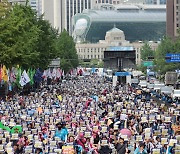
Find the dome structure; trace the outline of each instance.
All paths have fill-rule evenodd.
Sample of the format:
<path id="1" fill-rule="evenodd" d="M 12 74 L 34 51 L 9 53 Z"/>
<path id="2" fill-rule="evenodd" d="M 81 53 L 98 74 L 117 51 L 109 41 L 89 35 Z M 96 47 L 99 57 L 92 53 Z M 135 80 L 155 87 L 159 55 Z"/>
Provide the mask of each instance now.
<path id="1" fill-rule="evenodd" d="M 86 19 L 82 18 L 78 20 L 77 21 L 75 27 L 75 34 L 78 36 L 80 36 L 84 34 L 86 30 L 88 23 Z"/>

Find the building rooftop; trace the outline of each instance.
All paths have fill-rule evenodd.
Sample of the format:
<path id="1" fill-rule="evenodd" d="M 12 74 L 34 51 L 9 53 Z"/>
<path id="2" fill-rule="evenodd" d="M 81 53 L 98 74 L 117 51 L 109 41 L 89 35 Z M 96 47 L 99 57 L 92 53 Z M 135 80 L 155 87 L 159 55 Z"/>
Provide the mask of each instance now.
<path id="1" fill-rule="evenodd" d="M 115 27 L 108 31 L 107 32 L 120 33 L 125 33 L 123 31 L 119 29 L 114 26 Z"/>
<path id="2" fill-rule="evenodd" d="M 89 17 L 92 23 L 93 21 L 96 22 L 115 22 L 119 21 L 124 22 L 166 22 L 166 12 L 159 12 L 148 11 L 140 10 L 136 12 L 131 11 L 119 12 L 116 10 L 84 10 L 82 14 L 76 14 L 76 16 L 79 16 L 84 15 Z"/>

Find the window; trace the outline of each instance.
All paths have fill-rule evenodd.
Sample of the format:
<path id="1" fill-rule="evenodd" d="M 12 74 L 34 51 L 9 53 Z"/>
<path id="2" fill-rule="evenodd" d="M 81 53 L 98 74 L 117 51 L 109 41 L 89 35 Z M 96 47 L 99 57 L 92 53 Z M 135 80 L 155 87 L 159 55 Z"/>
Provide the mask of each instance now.
<path id="1" fill-rule="evenodd" d="M 179 27 L 179 24 L 177 24 L 177 27 Z"/>
<path id="2" fill-rule="evenodd" d="M 93 59 L 93 55 L 91 55 L 91 59 Z"/>
<path id="3" fill-rule="evenodd" d="M 98 60 L 100 56 L 98 54 Z"/>

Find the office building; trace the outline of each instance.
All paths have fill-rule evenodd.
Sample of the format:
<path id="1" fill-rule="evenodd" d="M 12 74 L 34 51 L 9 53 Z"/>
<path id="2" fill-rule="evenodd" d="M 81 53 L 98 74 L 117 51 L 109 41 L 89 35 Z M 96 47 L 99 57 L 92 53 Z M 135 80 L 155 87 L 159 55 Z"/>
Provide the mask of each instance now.
<path id="1" fill-rule="evenodd" d="M 145 4 L 152 4 L 157 5 L 155 4 L 159 5 L 162 4 L 166 4 L 166 0 L 145 0 Z"/>
<path id="2" fill-rule="evenodd" d="M 36 12 L 38 16 L 42 15 L 42 0 L 29 0 L 28 5 L 30 5 L 32 9 Z M 8 3 L 9 1 L 12 5 L 16 3 L 24 5 L 26 4 L 26 0 L 8 0 Z"/>
<path id="3" fill-rule="evenodd" d="M 166 31 L 168 36 L 174 39 L 178 36 L 178 31 L 180 23 L 180 1 L 178 0 L 167 0 L 167 20 Z"/>
<path id="4" fill-rule="evenodd" d="M 150 5 L 122 5 L 114 8 L 116 9 L 114 10 L 84 10 L 83 13 L 77 14 L 72 18 L 73 37 L 76 42 L 82 42 L 86 41 L 87 42 L 96 43 L 100 40 L 104 40 L 107 31 L 112 28 L 115 23 L 116 27 L 124 31 L 127 40 L 131 42 L 139 41 L 158 41 L 165 35 L 166 31 L 166 6 L 164 5 L 155 5 L 157 6 L 153 7 Z"/>
<path id="5" fill-rule="evenodd" d="M 54 27 L 59 29 L 60 32 L 64 30 L 62 29 L 66 29 L 71 35 L 72 19 L 71 21 L 72 17 L 73 16 L 78 13 L 83 13 L 81 12 L 85 9 L 91 9 L 93 4 L 93 0 L 42 0 L 42 13 L 44 13 L 44 17 L 45 19 L 50 21 L 50 22 Z"/>

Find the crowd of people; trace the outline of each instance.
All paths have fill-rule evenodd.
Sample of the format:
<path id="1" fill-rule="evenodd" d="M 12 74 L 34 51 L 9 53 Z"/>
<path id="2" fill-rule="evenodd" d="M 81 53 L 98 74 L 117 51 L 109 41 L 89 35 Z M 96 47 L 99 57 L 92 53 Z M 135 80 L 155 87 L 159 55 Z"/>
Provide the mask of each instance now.
<path id="1" fill-rule="evenodd" d="M 39 89 L 27 95 L 23 95 L 17 94 L 12 97 L 7 97 L 6 100 L 1 100 L 0 113 L 1 122 L 3 126 L 0 130 L 0 153 L 17 154 L 25 153 L 47 154 L 55 153 L 70 154 L 79 154 L 83 153 L 92 154 L 126 154 L 130 153 L 135 154 L 180 154 L 180 133 L 179 122 L 180 118 L 179 113 L 180 107 L 178 103 L 173 106 L 168 106 L 153 99 L 153 93 L 149 90 L 138 87 L 135 88 L 128 84 L 117 84 L 114 88 L 111 82 L 107 81 L 102 77 L 94 75 L 88 76 L 80 76 L 74 79 L 64 80 L 49 84 L 42 84 Z M 13 133 L 3 128 L 7 127 L 11 128 L 15 126 L 19 126 L 23 129 L 18 129 Z"/>

